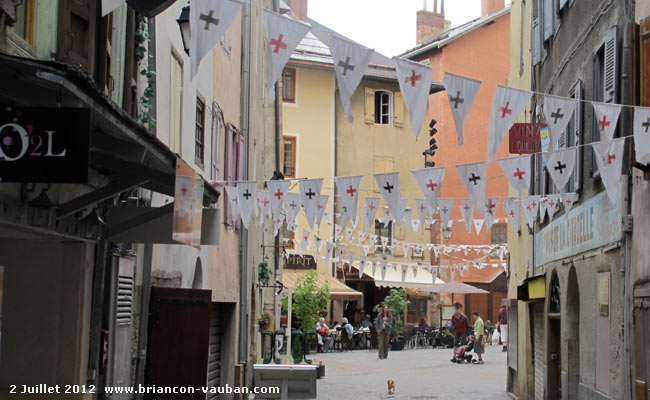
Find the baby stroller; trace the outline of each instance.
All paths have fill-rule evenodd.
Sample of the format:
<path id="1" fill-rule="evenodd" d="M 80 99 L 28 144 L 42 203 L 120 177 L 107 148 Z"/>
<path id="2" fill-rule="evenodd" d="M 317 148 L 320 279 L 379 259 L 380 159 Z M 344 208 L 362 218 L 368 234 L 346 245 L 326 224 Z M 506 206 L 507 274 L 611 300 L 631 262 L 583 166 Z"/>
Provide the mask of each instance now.
<path id="1" fill-rule="evenodd" d="M 473 357 L 470 353 L 473 349 L 475 340 L 475 336 L 471 336 L 467 344 L 458 347 L 454 353 L 455 363 L 461 364 L 465 361 L 471 364 Z"/>

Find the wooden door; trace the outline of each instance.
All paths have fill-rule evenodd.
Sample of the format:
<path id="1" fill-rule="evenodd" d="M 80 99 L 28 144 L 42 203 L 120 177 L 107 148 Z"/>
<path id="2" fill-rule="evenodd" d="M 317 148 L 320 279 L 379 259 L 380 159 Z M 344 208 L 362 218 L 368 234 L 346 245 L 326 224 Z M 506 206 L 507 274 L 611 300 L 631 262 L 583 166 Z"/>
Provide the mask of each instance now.
<path id="1" fill-rule="evenodd" d="M 549 318 L 549 334 L 547 366 L 548 373 L 547 380 L 547 391 L 549 400 L 560 400 L 562 391 L 561 390 L 561 344 L 560 339 L 561 326 L 559 318 Z"/>
<path id="2" fill-rule="evenodd" d="M 210 337 L 211 307 L 211 290 L 165 288 L 153 287 L 151 294 L 149 325 L 149 338 L 147 354 L 146 386 L 193 387 L 198 388 L 206 386 Z M 144 397 L 148 399 L 179 399 L 177 394 L 153 394 Z M 205 394 L 201 392 L 193 395 L 183 394 L 183 399 L 205 399 Z"/>

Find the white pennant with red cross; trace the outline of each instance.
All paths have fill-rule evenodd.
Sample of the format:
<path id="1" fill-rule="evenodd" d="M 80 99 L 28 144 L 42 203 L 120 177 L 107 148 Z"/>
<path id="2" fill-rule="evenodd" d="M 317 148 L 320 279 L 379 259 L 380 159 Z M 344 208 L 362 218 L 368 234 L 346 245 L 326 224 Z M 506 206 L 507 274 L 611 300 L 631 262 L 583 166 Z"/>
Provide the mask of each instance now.
<path id="1" fill-rule="evenodd" d="M 365 256 L 367 256 L 372 245 L 367 244 L 363 244 L 362 247 L 363 251 Z"/>
<path id="2" fill-rule="evenodd" d="M 431 213 L 428 203 L 427 199 L 416 199 L 416 210 L 418 214 L 420 226 L 424 226 L 425 219 L 432 214 Z"/>
<path id="3" fill-rule="evenodd" d="M 364 226 L 366 231 L 369 231 L 370 227 L 374 224 L 375 218 L 379 204 L 380 199 L 373 197 L 365 197 L 364 216 Z"/>
<path id="4" fill-rule="evenodd" d="M 258 214 L 258 220 L 261 227 L 264 223 L 267 217 L 272 219 L 273 215 L 270 205 L 270 191 L 262 189 L 258 189 L 257 192 Z"/>
<path id="5" fill-rule="evenodd" d="M 362 176 L 351 176 L 349 177 L 335 177 L 334 180 L 336 187 L 339 193 L 343 208 L 342 207 L 343 221 L 342 226 L 346 226 L 348 220 L 355 221 L 357 214 L 358 199 L 360 183 L 362 179 Z"/>
<path id="6" fill-rule="evenodd" d="M 601 154 L 605 153 L 609 150 L 609 146 L 615 135 L 617 124 L 621 110 L 621 105 L 592 102 L 597 125 L 596 127 L 600 133 L 600 150 Z"/>
<path id="7" fill-rule="evenodd" d="M 567 213 L 568 213 L 579 199 L 579 197 L 578 193 L 572 193 L 566 193 L 561 195 L 561 201 L 564 206 L 566 214 Z"/>
<path id="8" fill-rule="evenodd" d="M 488 231 L 495 222 L 495 220 L 497 207 L 499 202 L 499 198 L 486 198 L 484 202 L 483 209 L 483 215 L 485 220 L 486 228 Z"/>
<path id="9" fill-rule="evenodd" d="M 517 232 L 520 231 L 521 205 L 520 204 L 519 198 L 513 197 L 508 197 L 504 199 L 504 207 L 508 220 Z"/>
<path id="10" fill-rule="evenodd" d="M 546 117 L 546 121 L 549 131 L 551 142 L 550 150 L 555 150 L 559 148 L 558 143 L 561 135 L 565 130 L 571 118 L 574 114 L 575 109 L 579 102 L 579 100 L 569 98 L 546 95 L 544 98 L 544 112 Z"/>
<path id="11" fill-rule="evenodd" d="M 621 195 L 622 175 L 622 165 L 625 141 L 625 137 L 612 140 L 610 147 L 606 153 L 602 153 L 598 147 L 597 142 L 592 144 L 595 154 L 595 156 L 600 174 L 607 193 L 608 198 L 611 204 L 615 204 L 619 201 Z"/>
<path id="12" fill-rule="evenodd" d="M 225 186 L 226 192 L 229 203 L 230 216 L 233 221 L 237 221 L 241 216 L 240 212 L 238 195 L 238 191 L 236 187 L 232 186 Z"/>
<path id="13" fill-rule="evenodd" d="M 326 249 L 325 254 L 323 257 L 323 259 L 327 262 L 333 255 L 334 248 L 334 244 L 328 241 L 326 243 Z"/>
<path id="14" fill-rule="evenodd" d="M 513 189 L 520 191 L 527 190 L 529 187 L 532 175 L 531 172 L 531 155 L 524 155 L 522 156 L 513 157 L 502 159 L 497 159 L 500 165 L 508 179 Z"/>
<path id="15" fill-rule="evenodd" d="M 472 223 L 474 211 L 474 205 L 471 199 L 461 199 L 461 213 L 463 217 L 466 228 L 468 233 L 472 233 Z"/>
<path id="16" fill-rule="evenodd" d="M 512 126 L 525 107 L 532 96 L 532 92 L 498 85 L 494 93 L 491 108 L 491 116 L 488 134 L 488 162 L 492 161 L 501 142 L 505 134 Z"/>
<path id="17" fill-rule="evenodd" d="M 310 232 L 306 230 L 303 230 L 302 245 L 301 249 L 301 253 L 304 254 L 307 249 L 309 248 L 309 244 Z"/>
<path id="18" fill-rule="evenodd" d="M 265 9 L 264 8 L 263 15 L 264 24 L 266 35 L 265 39 L 267 47 L 267 62 L 266 66 L 267 74 L 267 79 L 266 83 L 269 96 L 271 99 L 275 99 L 275 84 L 293 52 L 312 27 L 308 24 L 285 17 Z"/>
<path id="19" fill-rule="evenodd" d="M 523 209 L 530 229 L 534 229 L 534 223 L 537 218 L 538 212 L 539 210 L 540 196 L 528 196 L 528 198 L 522 201 Z"/>
<path id="20" fill-rule="evenodd" d="M 281 214 L 276 214 L 273 219 L 274 225 L 274 236 L 275 238 L 278 234 L 279 230 L 282 226 L 285 219 L 285 215 Z"/>
<path id="21" fill-rule="evenodd" d="M 449 103 L 454 121 L 458 138 L 458 142 L 459 146 L 463 144 L 463 133 L 462 128 L 466 117 L 471 109 L 472 105 L 480 87 L 481 81 L 445 72 L 444 80 L 445 88 L 449 99 Z"/>
<path id="22" fill-rule="evenodd" d="M 288 193 L 290 181 L 282 180 L 271 180 L 266 182 L 270 195 L 270 204 L 271 210 L 274 215 L 278 213 L 283 204 L 285 200 L 286 194 Z"/>
<path id="23" fill-rule="evenodd" d="M 567 184 L 570 178 L 573 176 L 573 172 L 577 156 L 577 147 L 570 147 L 557 150 L 551 153 L 543 153 L 547 165 L 547 169 L 552 178 L 555 185 L 561 193 L 564 193 Z"/>
<path id="24" fill-rule="evenodd" d="M 421 63 L 398 57 L 393 57 L 396 63 L 396 71 L 400 89 L 403 95 L 404 102 L 409 112 L 411 125 L 414 133 L 417 138 L 422 126 L 428 110 L 428 100 L 432 78 L 432 68 Z"/>
<path id="25" fill-rule="evenodd" d="M 317 206 L 317 210 L 316 214 L 315 223 L 316 226 L 320 226 L 323 217 L 326 210 L 328 200 L 329 196 L 327 195 L 319 195 Z"/>
<path id="26" fill-rule="evenodd" d="M 552 222 L 554 215 L 558 210 L 561 202 L 559 194 L 551 194 L 546 197 L 547 200 L 546 205 L 546 210 L 549 216 L 549 218 Z"/>
<path id="27" fill-rule="evenodd" d="M 440 192 L 441 184 L 445 174 L 445 170 L 442 166 L 441 168 L 429 168 L 414 170 L 411 171 L 429 203 L 429 207 L 431 208 L 435 207 L 435 202 Z"/>
<path id="28" fill-rule="evenodd" d="M 640 107 L 635 107 L 634 112 L 634 123 L 633 127 L 635 150 L 636 161 L 643 164 L 647 164 L 650 163 L 650 108 Z"/>

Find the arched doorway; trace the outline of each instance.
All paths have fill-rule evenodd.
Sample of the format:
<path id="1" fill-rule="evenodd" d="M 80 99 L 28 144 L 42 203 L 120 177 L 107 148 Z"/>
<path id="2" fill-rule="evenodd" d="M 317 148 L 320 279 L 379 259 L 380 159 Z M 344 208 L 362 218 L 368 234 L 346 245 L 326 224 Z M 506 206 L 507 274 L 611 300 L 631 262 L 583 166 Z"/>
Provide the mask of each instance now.
<path id="1" fill-rule="evenodd" d="M 562 388 L 561 387 L 562 380 L 561 379 L 561 313 L 560 283 L 558 274 L 554 271 L 549 285 L 548 308 L 548 321 L 547 372 L 547 392 L 549 400 L 557 400 L 561 399 Z"/>
<path id="2" fill-rule="evenodd" d="M 580 295 L 578 282 L 575 267 L 572 266 L 569 271 L 567 282 L 566 321 L 567 364 L 566 368 L 567 370 L 568 398 L 578 398 L 578 390 L 580 375 L 580 358 L 579 343 L 580 339 L 579 335 L 580 331 Z"/>
<path id="3" fill-rule="evenodd" d="M 202 289 L 203 287 L 202 276 L 202 263 L 200 257 L 197 257 L 192 285 L 192 289 Z"/>

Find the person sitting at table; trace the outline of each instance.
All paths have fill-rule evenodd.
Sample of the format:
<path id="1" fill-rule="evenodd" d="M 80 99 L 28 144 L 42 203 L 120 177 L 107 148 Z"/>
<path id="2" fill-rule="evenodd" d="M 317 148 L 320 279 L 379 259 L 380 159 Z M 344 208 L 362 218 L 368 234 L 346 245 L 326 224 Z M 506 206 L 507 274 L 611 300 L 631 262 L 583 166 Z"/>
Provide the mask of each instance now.
<path id="1" fill-rule="evenodd" d="M 354 331 L 354 327 L 349 323 L 347 318 L 343 318 L 342 321 L 342 329 L 344 329 L 348 335 L 348 337 L 352 338 Z"/>
<path id="2" fill-rule="evenodd" d="M 333 322 L 333 328 L 331 329 L 338 330 L 341 326 L 341 324 L 340 324 L 336 321 Z"/>
<path id="3" fill-rule="evenodd" d="M 420 327 L 428 327 L 428 325 L 425 318 L 422 318 L 420 323 L 419 326 Z"/>
<path id="4" fill-rule="evenodd" d="M 365 319 L 361 322 L 361 326 L 364 328 L 368 328 L 372 326 L 373 325 L 369 314 L 365 314 Z"/>
<path id="5" fill-rule="evenodd" d="M 325 352 L 329 350 L 333 343 L 333 339 L 329 336 L 330 330 L 326 323 L 325 324 L 325 320 L 322 316 L 316 324 L 316 329 L 318 336 L 319 352 Z"/>

